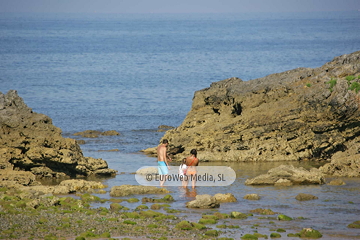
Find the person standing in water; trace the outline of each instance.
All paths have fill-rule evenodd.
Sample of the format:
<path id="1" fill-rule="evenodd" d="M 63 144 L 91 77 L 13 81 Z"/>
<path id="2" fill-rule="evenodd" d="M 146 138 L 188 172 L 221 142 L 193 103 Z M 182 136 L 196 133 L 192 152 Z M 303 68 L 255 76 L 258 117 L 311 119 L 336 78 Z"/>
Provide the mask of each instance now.
<path id="1" fill-rule="evenodd" d="M 169 144 L 167 139 L 163 139 L 162 144 L 159 145 L 157 149 L 158 168 L 160 177 L 160 184 L 161 188 L 163 186 L 167 175 L 169 170 L 170 170 L 170 167 L 168 163 L 168 158 L 170 162 L 171 160 L 172 159 L 168 157 L 167 152 L 167 147 Z"/>
<path id="2" fill-rule="evenodd" d="M 181 165 L 179 167 L 179 175 L 180 179 L 182 182 L 182 187 L 186 187 L 185 183 L 187 183 L 186 179 L 189 178 L 186 175 L 187 167 L 186 163 L 186 159 L 185 157 L 182 161 Z"/>
<path id="3" fill-rule="evenodd" d="M 196 149 L 192 149 L 190 152 L 191 156 L 187 157 L 186 160 L 186 164 L 188 167 L 186 173 L 187 177 L 191 179 L 192 181 L 192 188 L 195 188 L 197 174 L 196 167 L 199 163 L 199 159 L 197 157 L 197 151 Z M 188 182 L 186 180 L 185 186 L 187 186 Z"/>

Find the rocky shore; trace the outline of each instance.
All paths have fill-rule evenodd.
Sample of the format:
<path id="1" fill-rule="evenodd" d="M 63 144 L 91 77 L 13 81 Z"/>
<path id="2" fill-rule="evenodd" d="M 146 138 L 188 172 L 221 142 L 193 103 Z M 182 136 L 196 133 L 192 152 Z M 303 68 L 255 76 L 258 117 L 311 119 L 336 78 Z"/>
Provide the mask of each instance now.
<path id="1" fill-rule="evenodd" d="M 181 125 L 166 132 L 163 138 L 168 139 L 171 143 L 169 151 L 179 160 L 188 155 L 192 148 L 196 148 L 200 159 L 208 161 L 291 161 L 320 160 L 330 162 L 321 169 L 324 173 L 339 176 L 360 176 L 360 150 L 359 146 L 360 140 L 360 51 L 340 56 L 318 68 L 300 68 L 244 82 L 238 78 L 231 78 L 218 82 L 212 83 L 210 87 L 196 92 L 193 99 L 192 108 Z M 155 154 L 154 149 L 147 149 L 143 151 L 148 154 Z"/>
<path id="2" fill-rule="evenodd" d="M 275 212 L 269 209 L 243 207 L 238 204 L 236 209 L 230 205 L 243 201 L 266 203 L 266 199 L 256 193 L 236 193 L 240 200 L 231 193 L 204 194 L 192 195 L 184 205 L 186 211 L 174 208 L 176 200 L 166 188 L 131 185 L 114 186 L 108 191 L 102 182 L 83 180 L 89 177 L 115 177 L 116 171 L 108 168 L 106 160 L 84 157 L 76 140 L 62 137 L 61 130 L 53 125 L 49 117 L 32 111 L 13 89 L 6 94 L 0 93 L 0 239 L 105 239 L 123 238 L 170 239 L 243 239 L 274 238 L 322 238 L 322 233 L 310 227 L 312 222 L 302 216 L 288 216 L 286 212 Z M 270 169 L 266 174 L 244 180 L 246 185 L 270 185 L 275 188 L 290 188 L 294 185 L 326 185 L 325 175 L 337 177 L 360 177 L 360 94 L 360 51 L 352 54 L 341 56 L 317 69 L 297 69 L 245 82 L 240 79 L 234 78 L 214 83 L 208 88 L 195 93 L 192 108 L 183 123 L 175 129 L 164 125 L 161 129 L 170 129 L 163 136 L 171 141 L 169 152 L 179 159 L 187 155 L 190 149 L 197 148 L 200 160 L 213 161 L 249 162 L 321 160 L 328 161 L 323 167 L 307 169 L 286 164 Z M 75 134 L 89 138 L 121 134 L 115 131 L 102 132 L 90 130 Z M 319 197 L 306 193 L 298 193 L 293 201 L 318 201 Z M 345 221 L 339 228 L 360 229 L 360 222 Z M 39 182 L 44 179 L 57 179 L 58 185 L 46 186 Z M 335 179 L 327 185 L 337 187 L 347 185 L 340 179 Z M 137 172 L 137 174 L 148 174 L 158 170 L 151 168 Z M 231 211 L 226 212 L 220 207 L 229 204 Z M 150 154 L 154 154 L 154 148 L 144 151 Z M 109 198 L 98 197 L 109 193 Z M 322 199 L 322 205 L 330 200 Z M 353 231 L 346 237 L 355 235 Z M 350 201 L 345 204 L 355 204 Z"/>
<path id="3" fill-rule="evenodd" d="M 78 177 L 101 176 L 109 177 L 115 176 L 116 171 L 108 168 L 107 162 L 101 159 L 96 159 L 89 157 L 84 157 L 80 148 L 74 139 L 61 137 L 61 130 L 53 125 L 51 118 L 43 114 L 33 112 L 18 95 L 14 89 L 5 94 L 0 93 L 0 172 L 1 186 L 6 186 L 7 181 L 11 183 L 15 182 L 24 186 L 41 184 L 35 179 L 71 178 Z"/>

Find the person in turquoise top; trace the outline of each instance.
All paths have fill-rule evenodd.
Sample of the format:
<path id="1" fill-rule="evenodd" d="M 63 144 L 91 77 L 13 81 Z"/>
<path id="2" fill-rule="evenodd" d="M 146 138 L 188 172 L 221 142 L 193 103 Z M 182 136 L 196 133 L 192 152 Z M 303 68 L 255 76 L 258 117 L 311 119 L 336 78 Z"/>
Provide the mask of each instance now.
<path id="1" fill-rule="evenodd" d="M 168 163 L 168 160 L 171 161 L 171 159 L 167 154 L 167 147 L 169 144 L 167 139 L 163 139 L 162 144 L 159 145 L 157 149 L 158 168 L 160 177 L 160 186 L 162 187 L 164 184 L 166 177 L 167 174 L 170 169 L 170 167 Z"/>

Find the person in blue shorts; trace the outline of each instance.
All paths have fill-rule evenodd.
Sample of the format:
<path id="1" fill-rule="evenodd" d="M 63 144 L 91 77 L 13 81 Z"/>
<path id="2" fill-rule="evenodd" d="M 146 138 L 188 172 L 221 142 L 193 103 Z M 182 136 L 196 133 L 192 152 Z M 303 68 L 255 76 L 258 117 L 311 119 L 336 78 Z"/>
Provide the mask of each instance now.
<path id="1" fill-rule="evenodd" d="M 168 158 L 170 162 L 171 160 L 167 154 L 167 147 L 169 144 L 167 139 L 163 139 L 162 142 L 163 143 L 159 145 L 157 149 L 158 161 L 158 167 L 160 178 L 160 184 L 161 188 L 163 186 L 167 175 L 169 170 L 170 170 L 170 167 L 168 163 Z"/>

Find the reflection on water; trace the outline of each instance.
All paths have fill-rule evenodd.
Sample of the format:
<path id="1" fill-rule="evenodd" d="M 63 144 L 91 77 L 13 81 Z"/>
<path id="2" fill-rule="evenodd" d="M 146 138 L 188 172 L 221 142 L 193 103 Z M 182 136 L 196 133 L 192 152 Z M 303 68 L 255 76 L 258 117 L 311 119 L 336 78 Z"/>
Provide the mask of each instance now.
<path id="1" fill-rule="evenodd" d="M 311 168 L 316 163 L 306 162 L 271 162 L 261 163 L 207 162 L 200 165 L 203 166 L 228 166 L 234 169 L 236 173 L 236 179 L 234 183 L 229 186 L 197 187 L 194 191 L 191 187 L 185 188 L 177 186 L 170 186 L 166 187 L 174 198 L 175 202 L 171 204 L 171 208 L 182 210 L 189 220 L 194 221 L 198 221 L 199 216 L 203 213 L 210 210 L 187 209 L 185 204 L 199 194 L 232 193 L 239 200 L 234 203 L 223 203 L 218 210 L 223 213 L 229 213 L 232 211 L 237 211 L 247 213 L 251 210 L 258 208 L 270 209 L 276 212 L 290 216 L 296 219 L 300 217 L 305 219 L 288 222 L 275 222 L 274 228 L 280 228 L 291 229 L 291 232 L 298 232 L 303 228 L 311 227 L 318 230 L 324 234 L 323 239 L 342 239 L 346 238 L 353 239 L 359 235 L 359 230 L 347 228 L 348 224 L 360 220 L 360 200 L 359 196 L 360 188 L 360 178 L 341 178 L 346 182 L 346 186 L 314 185 L 302 185 L 287 187 L 263 186 L 247 186 L 244 184 L 245 180 L 265 173 L 270 169 L 278 166 L 282 164 L 291 164 L 297 167 Z M 141 154 L 124 154 L 120 152 L 91 152 L 92 157 L 105 159 L 108 163 L 110 168 L 118 170 L 120 174 L 114 178 L 102 180 L 109 187 L 105 190 L 110 191 L 111 187 L 126 184 L 137 184 L 134 172 L 142 166 L 156 166 L 156 159 L 145 156 Z M 254 223 L 254 218 L 249 218 L 250 219 L 241 221 L 243 231 L 237 234 L 254 232 L 251 227 Z M 313 194 L 320 199 L 309 201 L 299 201 L 294 198 L 298 193 L 304 193 Z M 254 193 L 259 195 L 261 199 L 257 201 L 252 201 L 243 199 L 244 195 Z M 259 227 L 258 231 L 264 234 L 270 233 L 268 228 L 260 229 Z M 107 194 L 97 195 L 103 198 L 112 198 Z M 268 225 L 270 220 L 266 219 L 262 220 L 255 219 L 263 222 Z M 136 206 L 129 204 L 129 209 L 134 209 Z M 161 195 L 151 195 L 147 197 L 161 197 Z M 172 163 L 176 168 L 180 163 Z M 327 182 L 333 179 L 328 177 Z M 140 199 L 144 196 L 135 196 Z"/>

